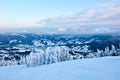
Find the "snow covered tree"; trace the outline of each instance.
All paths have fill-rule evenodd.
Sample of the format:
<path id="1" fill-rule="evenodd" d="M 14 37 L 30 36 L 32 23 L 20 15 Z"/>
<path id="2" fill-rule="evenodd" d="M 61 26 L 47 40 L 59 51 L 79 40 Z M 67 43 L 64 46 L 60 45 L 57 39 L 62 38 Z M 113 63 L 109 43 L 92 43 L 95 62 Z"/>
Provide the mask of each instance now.
<path id="1" fill-rule="evenodd" d="M 27 65 L 28 67 L 31 66 L 42 65 L 46 62 L 45 61 L 44 57 L 43 57 L 45 53 L 44 52 L 41 48 L 39 51 L 40 52 L 32 51 L 28 57 L 27 55 Z"/>
<path id="2" fill-rule="evenodd" d="M 112 49 L 110 51 L 110 55 L 112 56 L 116 56 L 116 50 L 114 45 L 110 45 L 112 46 Z"/>
<path id="3" fill-rule="evenodd" d="M 104 53 L 105 55 L 103 56 L 110 56 L 110 52 L 109 47 L 106 47 Z"/>
<path id="4" fill-rule="evenodd" d="M 97 49 L 96 56 L 97 57 L 103 57 L 104 53 L 103 55 L 103 50 L 101 50 Z"/>
<path id="5" fill-rule="evenodd" d="M 87 56 L 87 58 L 94 58 L 95 56 L 95 54 L 91 52 L 91 54 L 90 52 Z"/>
<path id="6" fill-rule="evenodd" d="M 37 50 L 39 49 L 33 49 L 36 51 L 32 51 L 28 57 L 27 58 L 27 64 L 28 68 L 30 66 L 42 65 L 46 64 L 50 64 L 58 62 L 67 61 L 65 60 L 70 60 L 69 48 L 64 46 L 57 46 L 53 47 L 48 47 L 45 51 L 42 49 Z"/>

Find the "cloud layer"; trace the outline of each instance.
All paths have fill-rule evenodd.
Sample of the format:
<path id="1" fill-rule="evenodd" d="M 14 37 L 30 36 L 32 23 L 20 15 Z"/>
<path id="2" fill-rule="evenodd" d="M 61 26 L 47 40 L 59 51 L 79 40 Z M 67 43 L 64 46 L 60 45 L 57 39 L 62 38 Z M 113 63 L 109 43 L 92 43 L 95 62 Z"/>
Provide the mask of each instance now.
<path id="1" fill-rule="evenodd" d="M 40 24 L 38 25 L 45 27 L 43 28 L 48 27 L 55 28 L 59 31 L 57 32 L 68 32 L 72 33 L 70 32 L 83 33 L 94 33 L 99 32 L 97 33 L 111 32 L 115 32 L 120 30 L 120 4 L 102 4 L 97 7 L 88 9 L 82 12 L 70 15 L 66 15 L 57 17 L 51 17 L 47 19 L 44 19 L 38 22 L 37 24 Z"/>

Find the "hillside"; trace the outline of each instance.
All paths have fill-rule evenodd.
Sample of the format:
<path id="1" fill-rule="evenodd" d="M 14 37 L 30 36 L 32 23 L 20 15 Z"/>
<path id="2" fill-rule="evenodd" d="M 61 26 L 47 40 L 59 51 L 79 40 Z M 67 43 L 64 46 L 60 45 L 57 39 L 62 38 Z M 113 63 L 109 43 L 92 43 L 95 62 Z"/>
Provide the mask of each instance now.
<path id="1" fill-rule="evenodd" d="M 58 63 L 47 65 L 42 66 L 32 67 L 29 68 L 23 65 L 17 66 L 19 65 L 13 66 L 0 67 L 0 80 L 116 80 L 120 79 L 120 56 L 116 57 L 110 57 L 98 58 L 86 59 L 70 61 Z"/>
<path id="2" fill-rule="evenodd" d="M 53 63 L 79 59 L 90 58 L 100 57 L 109 56 L 120 56 L 120 34 L 117 35 L 116 33 L 106 34 L 43 34 L 25 33 L 7 33 L 3 34 L 0 34 L 0 66 L 19 65 L 27 64 L 29 66 L 33 66 L 49 64 Z"/>

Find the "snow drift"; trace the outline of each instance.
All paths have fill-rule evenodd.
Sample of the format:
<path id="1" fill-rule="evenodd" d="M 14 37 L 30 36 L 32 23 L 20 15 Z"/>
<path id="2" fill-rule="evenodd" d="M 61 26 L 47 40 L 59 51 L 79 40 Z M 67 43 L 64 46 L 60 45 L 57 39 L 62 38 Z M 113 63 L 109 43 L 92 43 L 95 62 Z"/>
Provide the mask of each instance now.
<path id="1" fill-rule="evenodd" d="M 70 61 L 48 65 L 33 67 L 31 67 L 29 68 L 23 65 L 17 66 L 12 66 L 0 67 L 0 80 L 119 80 L 120 78 L 120 56 L 116 57 L 106 57 L 100 58 L 86 59 Z"/>

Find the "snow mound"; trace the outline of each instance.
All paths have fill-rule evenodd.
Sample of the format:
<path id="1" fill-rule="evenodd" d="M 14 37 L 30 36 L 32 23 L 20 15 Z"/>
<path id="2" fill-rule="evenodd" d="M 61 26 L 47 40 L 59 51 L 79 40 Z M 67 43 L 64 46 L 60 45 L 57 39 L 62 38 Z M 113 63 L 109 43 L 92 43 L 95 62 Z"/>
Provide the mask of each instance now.
<path id="1" fill-rule="evenodd" d="M 21 66 L 14 66 L 0 67 L 0 80 L 119 80 L 120 78 L 120 56 L 116 57 L 108 57 L 100 58 L 86 59 L 70 61 L 64 62 L 48 65 L 43 66 L 31 67 L 29 68 L 23 65 Z"/>

